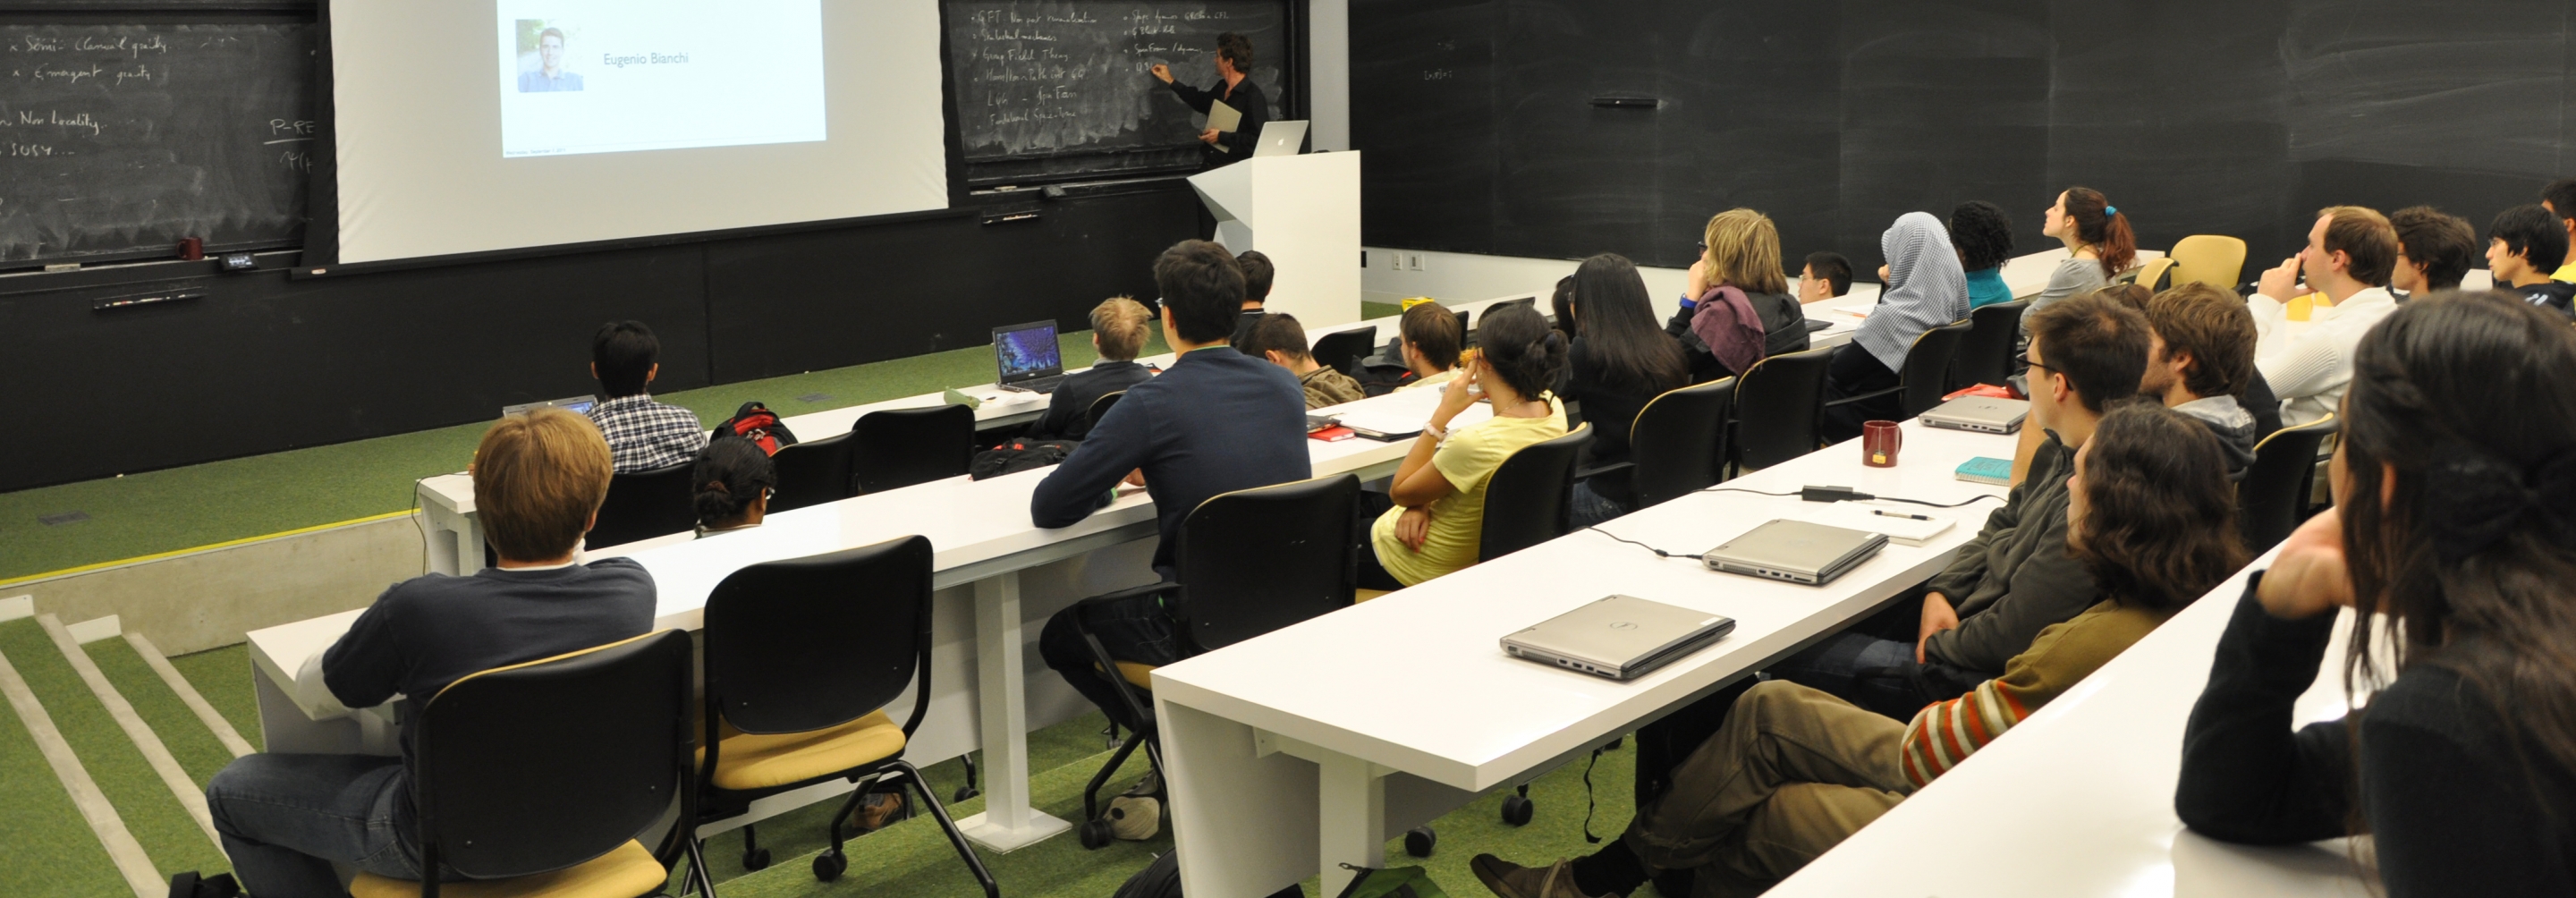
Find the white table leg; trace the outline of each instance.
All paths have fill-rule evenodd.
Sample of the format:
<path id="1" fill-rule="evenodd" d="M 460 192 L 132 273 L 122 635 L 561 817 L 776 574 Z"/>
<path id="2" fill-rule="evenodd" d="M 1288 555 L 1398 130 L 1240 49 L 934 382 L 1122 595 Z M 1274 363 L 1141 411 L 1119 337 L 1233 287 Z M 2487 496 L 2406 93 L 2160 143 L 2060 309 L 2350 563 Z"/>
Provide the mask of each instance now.
<path id="1" fill-rule="evenodd" d="M 483 568 L 484 550 L 476 516 L 458 514 L 424 498 L 421 511 L 426 538 L 425 552 L 429 571 L 454 576 L 469 575 Z"/>
<path id="2" fill-rule="evenodd" d="M 986 811 L 957 821 L 966 838 L 990 850 L 1006 852 L 1035 843 L 1071 828 L 1066 821 L 1038 812 L 1030 806 L 1021 608 L 1018 573 L 1006 573 L 975 582 L 976 649 L 983 763 L 981 769 Z"/>
<path id="3" fill-rule="evenodd" d="M 1318 762 L 1319 804 L 1319 840 L 1323 895 L 1338 895 L 1349 886 L 1355 874 L 1341 864 L 1370 868 L 1385 867 L 1385 783 L 1381 769 L 1364 760 L 1335 752 L 1325 752 Z"/>

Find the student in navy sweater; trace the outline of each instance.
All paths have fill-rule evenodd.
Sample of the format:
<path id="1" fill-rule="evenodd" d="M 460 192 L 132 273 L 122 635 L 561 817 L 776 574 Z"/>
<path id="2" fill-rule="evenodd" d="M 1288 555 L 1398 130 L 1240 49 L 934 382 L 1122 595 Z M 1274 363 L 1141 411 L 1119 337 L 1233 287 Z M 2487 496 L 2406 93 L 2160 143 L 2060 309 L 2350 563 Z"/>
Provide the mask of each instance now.
<path id="1" fill-rule="evenodd" d="M 500 564 L 465 577 L 431 574 L 393 585 L 299 676 L 298 689 L 320 703 L 364 709 L 401 695 L 425 703 L 458 679 L 477 672 L 608 644 L 646 633 L 652 626 L 657 595 L 651 577 L 638 563 L 620 557 L 583 565 L 578 550 L 608 489 L 612 466 L 610 448 L 588 419 L 556 408 L 498 421 L 482 438 L 472 474 L 481 524 Z M 414 717 L 402 726 L 403 757 L 262 753 L 239 758 L 216 775 L 206 790 L 211 817 L 244 888 L 259 896 L 345 896 L 334 862 L 395 879 L 421 879 L 416 817 L 408 781 Z"/>
<path id="2" fill-rule="evenodd" d="M 1305 434 L 1305 399 L 1297 378 L 1281 367 L 1233 350 L 1228 344 L 1245 295 L 1244 278 L 1234 258 L 1215 243 L 1190 239 L 1174 246 L 1158 257 L 1153 270 L 1161 297 L 1163 334 L 1179 358 L 1163 374 L 1129 388 L 1074 452 L 1036 487 L 1030 513 L 1037 527 L 1070 527 L 1111 501 L 1116 484 L 1141 480 L 1156 505 L 1160 539 L 1152 564 L 1167 579 L 1174 575 L 1173 551 L 1182 520 L 1206 499 L 1221 493 L 1306 479 L 1311 473 Z M 1061 612 L 1046 624 L 1039 649 L 1046 662 L 1113 719 L 1129 725 L 1122 701 L 1094 669 L 1094 661 L 1073 625 L 1072 614 L 1085 613 L 1093 631 L 1116 659 L 1155 665 L 1176 661 L 1170 614 L 1150 595 L 1126 604 Z"/>

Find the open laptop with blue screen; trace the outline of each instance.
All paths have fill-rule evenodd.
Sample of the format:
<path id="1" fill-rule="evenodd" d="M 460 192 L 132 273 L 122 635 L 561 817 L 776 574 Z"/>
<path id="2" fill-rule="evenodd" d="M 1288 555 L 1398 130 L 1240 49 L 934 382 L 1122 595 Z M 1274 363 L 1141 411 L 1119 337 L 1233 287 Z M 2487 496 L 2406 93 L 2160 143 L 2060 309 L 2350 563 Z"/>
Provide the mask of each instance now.
<path id="1" fill-rule="evenodd" d="M 1055 322 L 1044 321 L 992 329 L 992 337 L 998 372 L 997 383 L 1004 388 L 1039 393 L 1050 393 L 1065 378 Z"/>

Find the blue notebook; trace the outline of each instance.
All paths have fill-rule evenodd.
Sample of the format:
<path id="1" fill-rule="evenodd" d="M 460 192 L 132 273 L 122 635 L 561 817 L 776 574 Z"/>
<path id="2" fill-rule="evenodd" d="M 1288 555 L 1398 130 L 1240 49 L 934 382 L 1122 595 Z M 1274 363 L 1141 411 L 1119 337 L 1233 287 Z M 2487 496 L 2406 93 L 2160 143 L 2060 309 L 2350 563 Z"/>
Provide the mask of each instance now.
<path id="1" fill-rule="evenodd" d="M 1954 473 L 1956 480 L 2009 487 L 2012 470 L 2012 460 L 1986 457 L 1975 457 L 1959 465 Z"/>

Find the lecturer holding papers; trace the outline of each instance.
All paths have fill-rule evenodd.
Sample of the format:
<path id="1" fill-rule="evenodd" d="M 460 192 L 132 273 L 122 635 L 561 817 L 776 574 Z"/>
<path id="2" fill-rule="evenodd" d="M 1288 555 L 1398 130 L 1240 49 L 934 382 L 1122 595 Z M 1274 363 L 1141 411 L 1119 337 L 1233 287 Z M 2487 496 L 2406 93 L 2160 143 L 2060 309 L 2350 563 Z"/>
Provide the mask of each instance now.
<path id="1" fill-rule="evenodd" d="M 1249 39 L 1239 33 L 1227 32 L 1217 37 L 1216 66 L 1221 82 L 1208 90 L 1200 90 L 1176 81 L 1168 65 L 1154 64 L 1150 73 L 1170 86 L 1173 92 L 1192 110 L 1209 116 L 1209 125 L 1199 136 L 1205 145 L 1206 167 L 1212 169 L 1252 156 L 1262 128 L 1269 120 L 1267 101 L 1259 86 L 1248 77 L 1255 55 Z"/>

